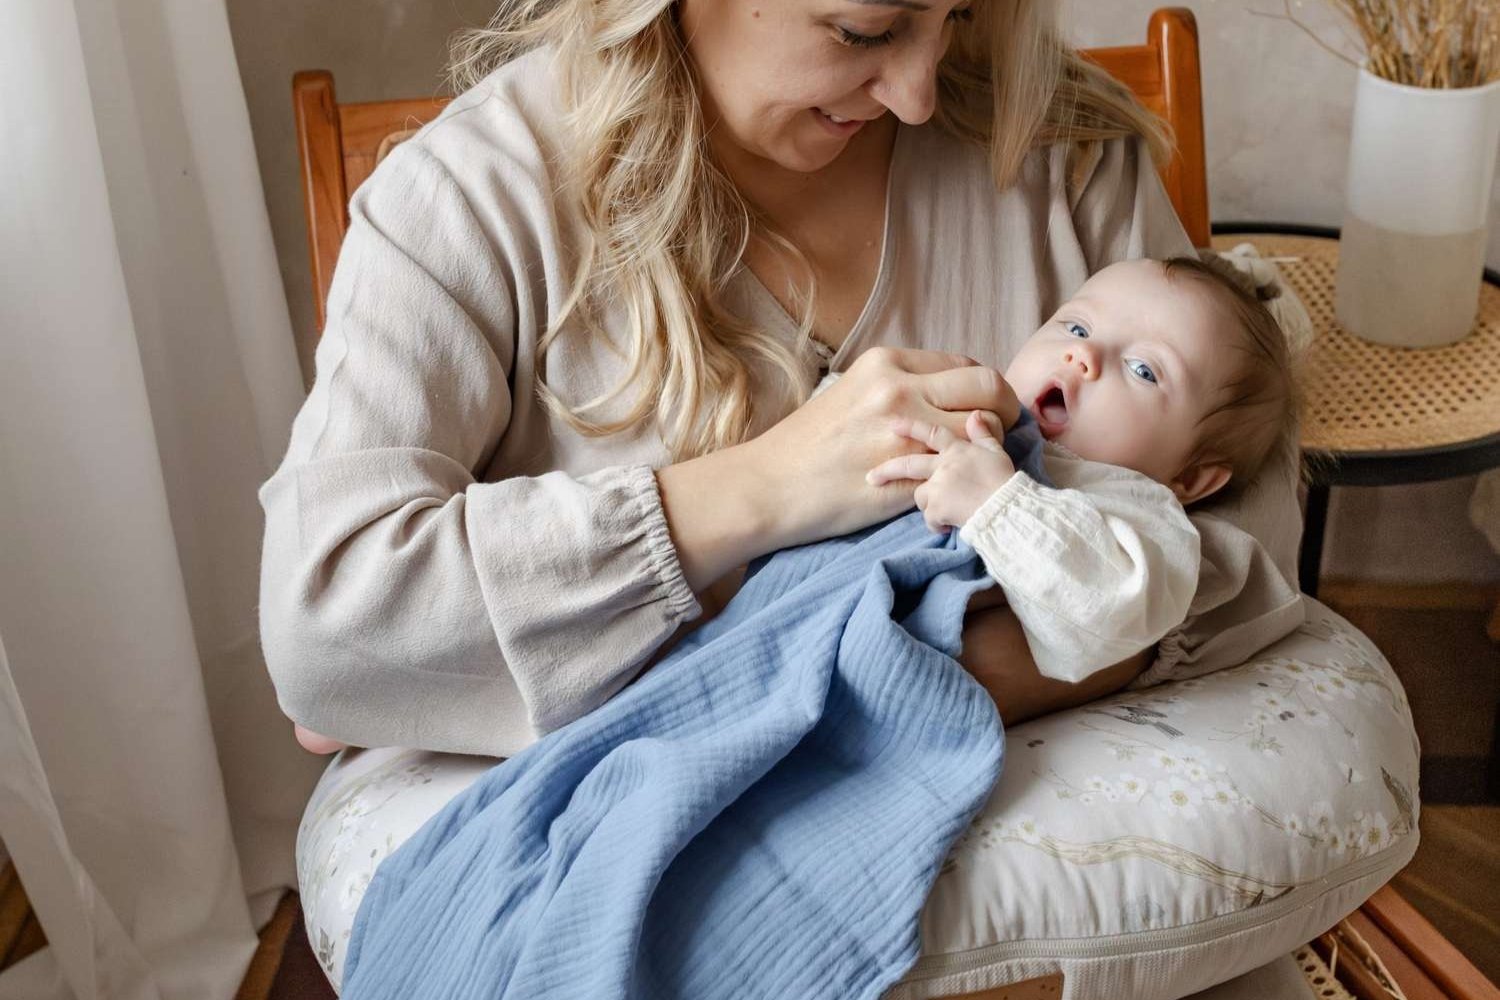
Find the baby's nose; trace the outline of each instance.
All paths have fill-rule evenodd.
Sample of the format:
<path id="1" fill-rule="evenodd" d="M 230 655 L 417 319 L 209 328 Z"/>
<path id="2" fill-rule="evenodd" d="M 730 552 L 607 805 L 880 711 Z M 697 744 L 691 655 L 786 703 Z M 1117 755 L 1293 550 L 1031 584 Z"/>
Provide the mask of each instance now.
<path id="1" fill-rule="evenodd" d="M 1097 377 L 1099 367 L 1095 354 L 1087 345 L 1077 344 L 1066 349 L 1063 356 L 1064 363 L 1071 366 L 1077 366 L 1084 377 L 1088 378 Z"/>

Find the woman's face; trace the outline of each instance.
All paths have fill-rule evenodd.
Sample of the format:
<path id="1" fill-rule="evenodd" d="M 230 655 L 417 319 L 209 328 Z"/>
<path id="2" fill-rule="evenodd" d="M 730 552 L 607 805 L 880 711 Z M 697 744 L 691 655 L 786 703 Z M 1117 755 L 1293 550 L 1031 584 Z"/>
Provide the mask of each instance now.
<path id="1" fill-rule="evenodd" d="M 715 142 L 728 142 L 743 152 L 797 172 L 815 172 L 831 163 L 860 129 L 889 111 L 908 124 L 921 124 L 933 114 L 936 100 L 936 69 L 954 30 L 963 30 L 971 0 L 680 0 L 679 24 L 700 83 L 700 96 Z"/>

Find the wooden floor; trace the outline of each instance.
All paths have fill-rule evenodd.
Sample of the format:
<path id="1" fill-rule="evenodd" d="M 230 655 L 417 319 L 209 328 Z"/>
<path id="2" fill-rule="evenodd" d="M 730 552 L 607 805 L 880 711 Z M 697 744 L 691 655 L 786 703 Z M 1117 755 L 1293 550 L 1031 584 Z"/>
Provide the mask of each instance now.
<path id="1" fill-rule="evenodd" d="M 1485 763 L 1494 732 L 1495 706 L 1500 703 L 1500 648 L 1484 634 L 1493 603 L 1490 590 L 1458 600 L 1428 588 L 1371 588 L 1333 583 L 1324 585 L 1323 598 L 1368 634 L 1389 658 L 1407 690 L 1424 752 L 1422 840 L 1413 862 L 1394 880 L 1394 887 L 1491 980 L 1500 983 L 1500 806 L 1484 787 Z M 298 896 L 290 892 L 260 935 L 262 942 L 235 1000 L 330 1000 L 334 997 L 306 941 Z M 45 938 L 10 864 L 0 868 L 0 970 L 45 946 Z"/>
<path id="2" fill-rule="evenodd" d="M 7 861 L 0 869 L 0 969 L 4 969 L 46 945 L 45 936 L 31 908 L 13 865 Z"/>
<path id="3" fill-rule="evenodd" d="M 1494 806 L 1423 806 L 1420 823 L 1421 843 L 1413 861 L 1393 881 L 1394 888 L 1492 981 L 1500 984 L 1500 805 Z"/>
<path id="4" fill-rule="evenodd" d="M 261 946 L 235 1000 L 335 1000 L 336 995 L 317 961 L 305 935 L 299 899 L 295 893 L 289 893 L 283 900 L 276 914 L 261 935 Z"/>

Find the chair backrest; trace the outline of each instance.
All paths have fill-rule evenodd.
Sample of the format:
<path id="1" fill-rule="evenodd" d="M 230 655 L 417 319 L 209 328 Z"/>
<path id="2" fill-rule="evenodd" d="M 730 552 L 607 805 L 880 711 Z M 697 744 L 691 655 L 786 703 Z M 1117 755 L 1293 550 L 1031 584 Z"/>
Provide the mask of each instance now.
<path id="1" fill-rule="evenodd" d="M 319 331 L 324 326 L 326 302 L 335 262 L 347 227 L 349 195 L 370 175 L 386 150 L 438 115 L 449 99 L 441 98 L 338 104 L 332 75 L 327 71 L 303 71 L 294 76 L 293 93 Z M 1197 247 L 1209 245 L 1208 201 L 1203 143 L 1201 85 L 1196 24 L 1192 12 L 1184 8 L 1162 8 L 1151 14 L 1145 45 L 1089 49 L 1082 54 L 1130 87 L 1144 105 L 1160 116 L 1172 127 L 1177 145 L 1173 156 L 1161 171 L 1164 185 L 1189 236 Z"/>
<path id="2" fill-rule="evenodd" d="M 1175 146 L 1172 158 L 1160 171 L 1164 186 L 1194 247 L 1209 247 L 1210 235 L 1198 38 L 1195 18 L 1187 8 L 1163 8 L 1155 10 L 1149 20 L 1146 43 L 1142 45 L 1081 50 L 1083 55 L 1129 87 L 1141 103 L 1165 120 L 1173 132 Z"/>

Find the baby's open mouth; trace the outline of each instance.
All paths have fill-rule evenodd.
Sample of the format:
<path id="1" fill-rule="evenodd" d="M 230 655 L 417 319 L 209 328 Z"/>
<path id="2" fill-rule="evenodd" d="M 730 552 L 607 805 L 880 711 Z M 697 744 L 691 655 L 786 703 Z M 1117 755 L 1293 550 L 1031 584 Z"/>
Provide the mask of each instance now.
<path id="1" fill-rule="evenodd" d="M 1066 397 L 1061 387 L 1057 385 L 1051 385 L 1036 399 L 1032 410 L 1044 432 L 1050 436 L 1061 430 L 1068 422 L 1068 413 Z"/>

